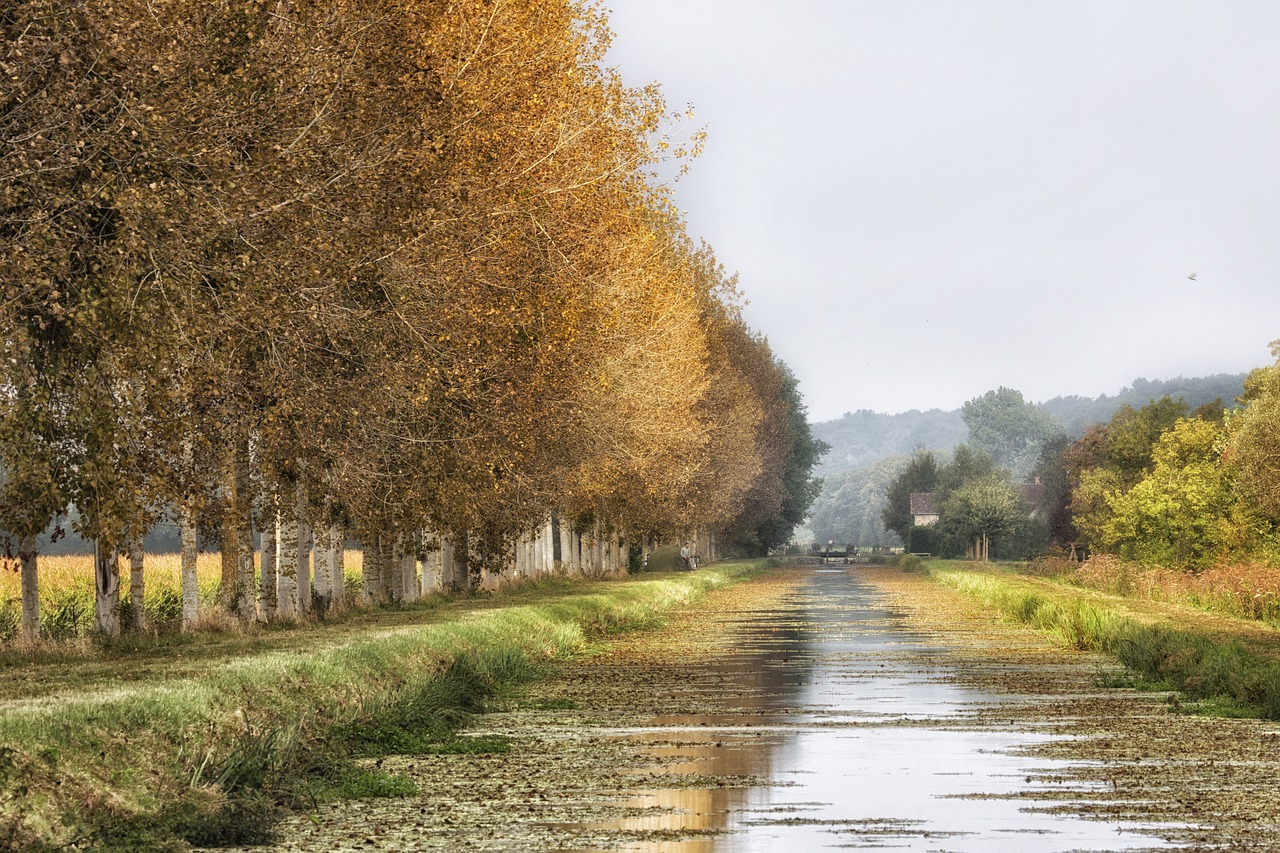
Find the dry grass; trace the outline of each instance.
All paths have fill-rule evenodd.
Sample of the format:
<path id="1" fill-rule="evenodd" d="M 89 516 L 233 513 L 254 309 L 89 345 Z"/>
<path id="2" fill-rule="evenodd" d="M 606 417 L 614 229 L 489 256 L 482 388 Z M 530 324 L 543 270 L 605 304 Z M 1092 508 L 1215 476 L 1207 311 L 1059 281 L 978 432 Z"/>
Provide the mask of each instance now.
<path id="1" fill-rule="evenodd" d="M 1190 606 L 1200 609 L 1280 625 L 1280 569 L 1262 564 L 1232 564 L 1216 566 L 1199 572 L 1178 571 L 1161 568 L 1146 568 L 1109 555 L 1097 555 L 1080 564 L 1064 561 L 1052 567 L 1058 578 L 1074 585 L 1123 596 Z"/>
<path id="2" fill-rule="evenodd" d="M 87 554 L 39 557 L 42 637 L 52 640 L 64 640 L 82 636 L 91 630 L 94 610 L 94 578 L 92 557 Z M 146 589 L 144 603 L 148 624 L 160 631 L 177 630 L 181 619 L 181 559 L 179 554 L 147 554 L 145 564 Z M 0 641 L 10 641 L 18 632 L 21 604 L 21 579 L 16 562 L 0 566 Z M 213 618 L 214 604 L 220 591 L 221 554 L 213 552 L 198 555 L 197 570 L 202 617 Z M 343 559 L 348 587 L 359 580 L 362 562 L 361 551 L 347 551 Z M 126 559 L 120 563 L 122 600 L 127 618 L 133 604 L 129 594 L 129 566 Z M 255 556 L 255 572 L 259 564 Z"/>

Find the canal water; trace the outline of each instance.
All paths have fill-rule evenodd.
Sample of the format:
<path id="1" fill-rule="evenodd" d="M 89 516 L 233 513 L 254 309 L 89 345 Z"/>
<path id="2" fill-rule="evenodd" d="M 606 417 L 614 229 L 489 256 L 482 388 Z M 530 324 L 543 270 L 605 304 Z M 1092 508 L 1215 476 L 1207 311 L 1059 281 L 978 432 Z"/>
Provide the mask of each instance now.
<path id="1" fill-rule="evenodd" d="M 741 621 L 739 652 L 716 665 L 717 711 L 709 715 L 660 715 L 607 736 L 632 742 L 664 772 L 753 781 L 745 785 L 711 785 L 702 789 L 636 788 L 625 795 L 626 817 L 581 825 L 586 830 L 643 833 L 647 839 L 609 847 L 639 853 L 742 853 L 836 849 L 877 849 L 939 851 L 1018 851 L 1145 850 L 1165 847 L 1150 827 L 1087 819 L 1071 813 L 1071 796 L 1085 790 L 1065 764 L 1033 755 L 1030 748 L 1056 736 L 1034 711 L 1038 697 L 996 695 L 968 687 L 954 676 L 958 658 L 908 625 L 906 616 L 887 606 L 885 597 L 845 568 L 819 569 L 776 610 L 754 613 Z"/>

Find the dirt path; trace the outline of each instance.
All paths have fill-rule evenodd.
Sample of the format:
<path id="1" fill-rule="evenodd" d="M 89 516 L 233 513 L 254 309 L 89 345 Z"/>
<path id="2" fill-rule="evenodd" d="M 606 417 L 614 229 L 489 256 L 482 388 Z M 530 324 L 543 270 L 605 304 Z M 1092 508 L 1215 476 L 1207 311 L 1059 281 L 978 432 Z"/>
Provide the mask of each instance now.
<path id="1" fill-rule="evenodd" d="M 660 853 L 888 846 L 900 849 L 1064 850 L 1057 826 L 1106 829 L 1111 842 L 1077 844 L 1079 849 L 1144 849 L 1166 842 L 1195 849 L 1280 850 L 1279 736 L 1274 724 L 1172 715 L 1162 696 L 1099 688 L 1098 675 L 1116 668 L 1099 656 L 1061 650 L 1027 628 L 1000 622 L 969 599 L 918 576 L 860 567 L 821 577 L 829 590 L 856 584 L 871 607 L 856 631 L 849 629 L 850 607 L 814 598 L 812 570 L 780 570 L 721 591 L 658 630 L 624 636 L 599 655 L 574 662 L 506 707 L 479 720 L 473 733 L 510 738 L 508 754 L 387 757 L 382 769 L 413 776 L 422 790 L 415 798 L 338 803 L 285 823 L 282 850 L 630 850 Z M 940 751 L 939 765 L 909 781 L 937 789 L 919 820 L 876 816 L 910 791 L 890 791 L 879 806 L 870 772 Z M 818 789 L 804 774 L 823 761 L 823 752 L 855 747 L 872 753 L 841 753 L 844 764 L 862 760 L 865 810 L 833 814 L 840 784 Z M 961 815 L 993 806 L 1017 816 L 1017 827 L 950 827 L 957 805 Z M 870 704 L 854 712 L 813 698 L 813 683 L 831 690 L 854 684 Z M 986 752 L 1017 769 L 1018 779 L 972 775 Z M 958 759 L 945 752 L 957 741 L 1002 744 Z M 854 653 L 829 644 L 840 633 L 876 644 Z M 820 743 L 818 753 L 797 759 L 796 743 Z M 1135 840 L 1110 826 L 1146 828 Z M 936 698 L 921 708 L 917 696 Z"/>

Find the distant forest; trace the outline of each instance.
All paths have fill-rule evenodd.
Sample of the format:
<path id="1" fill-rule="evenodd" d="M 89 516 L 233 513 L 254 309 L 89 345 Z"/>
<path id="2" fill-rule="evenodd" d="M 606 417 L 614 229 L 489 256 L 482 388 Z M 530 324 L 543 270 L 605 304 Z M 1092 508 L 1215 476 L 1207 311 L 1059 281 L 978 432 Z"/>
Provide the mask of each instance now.
<path id="1" fill-rule="evenodd" d="M 863 410 L 847 413 L 840 418 L 812 424 L 813 436 L 832 447 L 815 470 L 825 481 L 823 492 L 814 504 L 806 530 L 797 531 L 797 538 L 804 539 L 807 533 L 822 541 L 852 542 L 862 547 L 899 544 L 895 535 L 883 529 L 880 519 L 885 487 L 915 450 L 924 449 L 945 453 L 967 440 L 967 429 L 959 410 L 915 410 L 893 415 Z M 1138 379 L 1116 394 L 1096 397 L 1060 396 L 1035 405 L 1053 416 L 1073 439 L 1079 438 L 1090 425 L 1107 422 L 1118 408 L 1127 404 L 1137 408 L 1166 396 L 1182 400 L 1192 408 L 1220 399 L 1226 408 L 1235 405 L 1247 373 L 1164 380 Z"/>

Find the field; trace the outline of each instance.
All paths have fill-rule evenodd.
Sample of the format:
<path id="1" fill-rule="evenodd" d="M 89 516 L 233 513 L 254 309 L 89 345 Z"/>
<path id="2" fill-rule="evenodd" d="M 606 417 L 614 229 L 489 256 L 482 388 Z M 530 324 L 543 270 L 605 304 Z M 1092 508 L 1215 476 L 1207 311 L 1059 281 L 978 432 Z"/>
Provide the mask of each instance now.
<path id="1" fill-rule="evenodd" d="M 92 557 L 85 555 L 39 557 L 42 638 L 53 641 L 75 640 L 92 632 L 94 616 L 94 591 Z M 179 554 L 147 554 L 145 564 L 146 590 L 143 604 L 149 630 L 159 633 L 177 632 L 181 622 L 181 563 Z M 21 597 L 20 575 L 16 561 L 8 561 L 0 569 L 0 642 L 7 642 L 17 635 L 20 621 Z M 199 554 L 197 567 L 201 613 L 211 615 L 220 590 L 221 554 L 214 552 Z M 344 561 L 347 594 L 359 594 L 362 559 L 360 550 L 346 551 Z M 127 560 L 121 560 L 122 622 L 130 625 L 133 605 L 129 592 L 129 568 Z"/>

